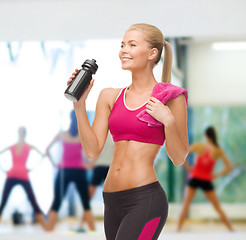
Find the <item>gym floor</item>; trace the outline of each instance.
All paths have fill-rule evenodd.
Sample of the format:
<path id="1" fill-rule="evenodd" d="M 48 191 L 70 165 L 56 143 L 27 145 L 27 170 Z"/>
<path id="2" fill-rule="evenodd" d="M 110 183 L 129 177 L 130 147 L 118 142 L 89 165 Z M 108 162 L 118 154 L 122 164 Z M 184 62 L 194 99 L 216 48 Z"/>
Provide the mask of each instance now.
<path id="1" fill-rule="evenodd" d="M 0 224 L 0 239 L 5 240 L 25 240 L 42 240 L 57 240 L 55 239 L 64 240 L 75 240 L 79 239 L 88 240 L 105 240 L 102 221 L 97 221 L 96 225 L 97 231 L 95 232 L 78 233 L 76 232 L 78 221 L 77 223 L 77 219 L 68 218 L 59 222 L 54 232 L 50 233 L 46 233 L 42 230 L 40 226 L 35 224 L 27 224 L 18 226 L 14 226 L 9 222 L 4 222 Z M 198 222 L 187 220 L 184 226 L 183 232 L 179 233 L 175 233 L 176 226 L 176 222 L 168 222 L 164 228 L 159 240 L 198 240 L 196 239 L 203 240 L 216 240 L 220 239 L 227 240 L 231 240 L 235 239 L 240 240 L 246 240 L 246 222 L 233 222 L 233 225 L 236 231 L 232 233 L 228 232 L 223 224 L 219 222 L 215 221 Z"/>

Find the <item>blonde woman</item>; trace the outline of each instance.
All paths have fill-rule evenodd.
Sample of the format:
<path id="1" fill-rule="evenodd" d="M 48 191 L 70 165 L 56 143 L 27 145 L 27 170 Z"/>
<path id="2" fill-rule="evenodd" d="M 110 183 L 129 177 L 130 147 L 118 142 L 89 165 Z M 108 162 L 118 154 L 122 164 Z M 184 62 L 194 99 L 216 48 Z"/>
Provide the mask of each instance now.
<path id="1" fill-rule="evenodd" d="M 132 74 L 132 81 L 130 86 L 122 89 L 107 88 L 102 90 L 98 99 L 95 116 L 92 127 L 89 123 L 86 112 L 85 101 L 93 85 L 93 80 L 78 102 L 74 103 L 81 143 L 86 154 L 90 158 L 95 159 L 100 153 L 103 148 L 109 129 L 113 137 L 114 143 L 114 154 L 104 185 L 103 194 L 105 206 L 104 226 L 107 240 L 115 240 L 157 239 L 166 221 L 168 213 L 168 201 L 165 193 L 158 181 L 153 165 L 157 155 L 166 138 L 166 146 L 167 152 L 174 165 L 178 166 L 183 164 L 188 153 L 187 120 L 186 100 L 184 95 L 185 91 L 170 84 L 172 61 L 172 53 L 171 46 L 165 41 L 161 32 L 157 27 L 147 24 L 133 24 L 126 32 L 123 38 L 119 55 L 123 70 L 129 70 Z M 163 48 L 165 49 L 162 84 L 157 82 L 153 74 L 153 69 L 160 60 Z M 154 91 L 162 99 L 170 98 L 165 104 L 152 95 Z M 68 85 L 77 73 L 77 69 L 68 81 Z M 168 89 L 173 92 L 169 94 Z"/>

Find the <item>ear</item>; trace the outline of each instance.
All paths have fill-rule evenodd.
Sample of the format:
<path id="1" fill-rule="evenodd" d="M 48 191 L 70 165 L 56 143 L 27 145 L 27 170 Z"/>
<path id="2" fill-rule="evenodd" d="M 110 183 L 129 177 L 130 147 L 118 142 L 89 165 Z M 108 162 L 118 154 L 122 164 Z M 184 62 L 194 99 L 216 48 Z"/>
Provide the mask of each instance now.
<path id="1" fill-rule="evenodd" d="M 151 60 L 155 59 L 157 57 L 158 53 L 158 52 L 157 48 L 153 48 L 150 50 L 149 57 L 148 59 Z"/>

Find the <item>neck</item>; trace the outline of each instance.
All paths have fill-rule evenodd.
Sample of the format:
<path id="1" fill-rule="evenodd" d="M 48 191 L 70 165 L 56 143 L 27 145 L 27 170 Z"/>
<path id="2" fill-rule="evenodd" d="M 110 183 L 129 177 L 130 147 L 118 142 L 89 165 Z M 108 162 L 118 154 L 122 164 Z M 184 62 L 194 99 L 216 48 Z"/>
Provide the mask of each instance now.
<path id="1" fill-rule="evenodd" d="M 19 139 L 17 144 L 20 145 L 24 144 L 25 142 L 25 140 L 23 139 Z"/>
<path id="2" fill-rule="evenodd" d="M 151 91 L 156 83 L 157 83 L 153 74 L 153 71 L 142 70 L 140 71 L 136 71 L 132 72 L 132 83 L 130 87 L 132 90 L 137 91 L 141 91 L 139 92 L 146 91 Z"/>
<path id="3" fill-rule="evenodd" d="M 213 140 L 207 139 L 207 145 L 210 146 L 215 146 L 215 144 L 211 141 Z"/>

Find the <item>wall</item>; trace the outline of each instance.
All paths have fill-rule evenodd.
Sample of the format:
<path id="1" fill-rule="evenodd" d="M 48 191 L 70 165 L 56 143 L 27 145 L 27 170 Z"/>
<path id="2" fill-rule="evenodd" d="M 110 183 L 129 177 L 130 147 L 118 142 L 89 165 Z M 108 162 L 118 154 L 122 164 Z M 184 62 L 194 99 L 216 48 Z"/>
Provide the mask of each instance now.
<path id="1" fill-rule="evenodd" d="M 246 56 L 246 49 L 230 51 L 230 50 L 217 51 L 212 48 L 212 43 L 205 42 L 203 43 L 195 43 L 188 45 L 187 64 L 187 75 L 189 95 L 189 106 L 208 105 L 246 105 L 246 96 L 245 92 L 246 86 L 246 72 L 245 68 Z"/>
<path id="2" fill-rule="evenodd" d="M 197 1 L 191 0 L 175 0 L 171 1 L 167 0 L 120 0 L 118 1 L 112 0 L 10 0 L 0 0 L 0 40 L 4 41 L 23 40 L 82 40 L 86 38 L 119 38 L 132 23 L 139 22 L 147 22 L 159 26 L 166 36 L 173 37 L 187 36 L 196 37 L 224 37 L 228 38 L 237 37 L 246 37 L 245 27 L 246 17 L 245 12 L 246 2 L 243 0 L 219 0 L 215 1 L 211 0 L 201 0 Z"/>

